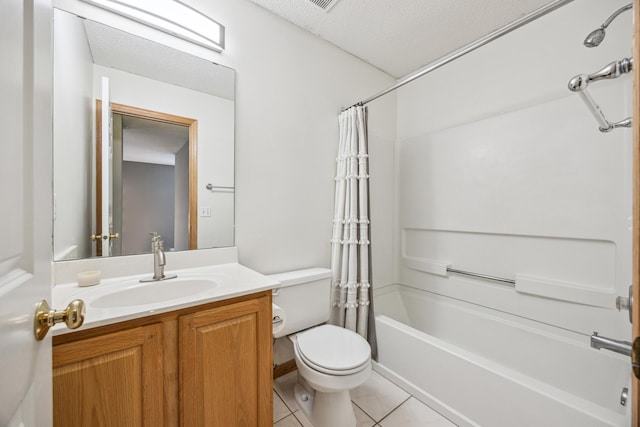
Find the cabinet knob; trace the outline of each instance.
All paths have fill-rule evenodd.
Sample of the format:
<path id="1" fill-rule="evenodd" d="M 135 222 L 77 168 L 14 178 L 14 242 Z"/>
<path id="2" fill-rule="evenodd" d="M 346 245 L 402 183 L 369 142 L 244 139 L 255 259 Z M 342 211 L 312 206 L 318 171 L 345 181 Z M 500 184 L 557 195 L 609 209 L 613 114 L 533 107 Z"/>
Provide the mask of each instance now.
<path id="1" fill-rule="evenodd" d="M 51 309 L 46 300 L 40 301 L 36 307 L 34 323 L 34 333 L 37 340 L 42 340 L 46 335 L 49 329 L 54 325 L 58 323 L 64 322 L 69 329 L 75 329 L 79 327 L 83 324 L 85 317 L 85 302 L 79 299 L 70 302 L 64 310 L 58 311 Z"/>

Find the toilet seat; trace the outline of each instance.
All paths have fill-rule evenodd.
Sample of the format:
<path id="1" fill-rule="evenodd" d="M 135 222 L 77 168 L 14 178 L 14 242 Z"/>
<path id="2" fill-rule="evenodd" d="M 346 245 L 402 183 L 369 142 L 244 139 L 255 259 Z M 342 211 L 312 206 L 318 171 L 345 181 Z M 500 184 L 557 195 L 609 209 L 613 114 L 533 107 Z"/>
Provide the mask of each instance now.
<path id="1" fill-rule="evenodd" d="M 297 335 L 294 345 L 300 359 L 312 369 L 326 374 L 339 376 L 350 375 L 361 371 L 369 365 L 371 352 L 368 342 L 360 335 L 344 328 L 333 325 L 323 325 L 311 329 Z"/>
<path id="2" fill-rule="evenodd" d="M 351 369 L 345 370 L 332 370 L 318 365 L 314 363 L 301 354 L 297 346 L 295 350 L 296 351 L 301 361 L 311 369 L 315 370 L 322 373 L 333 376 L 344 376 L 353 374 L 357 373 L 366 368 L 368 360 L 360 366 Z"/>

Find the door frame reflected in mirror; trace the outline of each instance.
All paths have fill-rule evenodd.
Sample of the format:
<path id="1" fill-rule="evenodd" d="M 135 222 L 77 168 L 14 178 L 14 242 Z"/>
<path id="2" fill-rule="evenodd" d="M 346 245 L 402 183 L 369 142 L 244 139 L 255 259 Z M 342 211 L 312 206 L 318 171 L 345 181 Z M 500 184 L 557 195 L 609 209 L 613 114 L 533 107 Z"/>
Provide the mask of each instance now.
<path id="1" fill-rule="evenodd" d="M 112 102 L 110 104 L 112 113 L 132 117 L 188 127 L 189 149 L 188 194 L 188 249 L 197 249 L 198 226 L 197 221 L 197 201 L 198 197 L 197 186 L 198 173 L 197 166 L 197 129 L 198 123 L 196 119 L 189 118 Z M 96 154 L 95 158 L 96 176 L 95 223 L 96 235 L 110 235 L 115 230 L 107 230 L 103 233 L 101 229 L 102 219 L 102 173 L 102 125 L 101 121 L 102 107 L 102 101 L 98 99 L 96 103 Z M 96 256 L 102 256 L 102 249 L 99 239 L 96 243 Z"/>

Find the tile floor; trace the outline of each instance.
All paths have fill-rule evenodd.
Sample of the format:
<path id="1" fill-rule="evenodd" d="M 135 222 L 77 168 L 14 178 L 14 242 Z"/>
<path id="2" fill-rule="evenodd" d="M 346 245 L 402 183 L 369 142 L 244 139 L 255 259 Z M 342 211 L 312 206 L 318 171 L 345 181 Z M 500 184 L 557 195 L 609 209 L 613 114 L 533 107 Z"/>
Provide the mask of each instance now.
<path id="1" fill-rule="evenodd" d="M 454 424 L 373 370 L 371 376 L 367 382 L 351 392 L 351 396 L 357 420 L 357 427 L 456 427 Z M 295 371 L 274 380 L 274 427 L 314 427 L 298 407 L 293 396 L 293 388 L 297 379 L 297 372 Z"/>

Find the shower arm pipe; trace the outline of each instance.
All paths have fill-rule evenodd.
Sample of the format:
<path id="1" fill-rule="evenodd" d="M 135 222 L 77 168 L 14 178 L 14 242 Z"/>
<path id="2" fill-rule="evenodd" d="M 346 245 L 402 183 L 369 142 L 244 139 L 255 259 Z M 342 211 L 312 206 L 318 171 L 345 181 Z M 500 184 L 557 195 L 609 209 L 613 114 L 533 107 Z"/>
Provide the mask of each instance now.
<path id="1" fill-rule="evenodd" d="M 633 3 L 631 3 L 625 6 L 624 6 L 616 11 L 602 24 L 600 28 L 605 29 L 612 23 L 614 19 L 622 13 L 633 8 Z"/>
<path id="2" fill-rule="evenodd" d="M 455 51 L 429 64 L 418 71 L 404 78 L 392 86 L 372 96 L 353 105 L 354 106 L 362 106 L 387 94 L 451 62 L 493 41 L 535 20 L 573 1 L 574 0 L 556 0 L 522 17 Z"/>
<path id="3" fill-rule="evenodd" d="M 615 79 L 623 74 L 631 72 L 633 67 L 633 59 L 629 58 L 624 58 L 619 61 L 614 61 L 595 73 L 588 75 L 578 75 L 571 79 L 568 86 L 571 91 L 579 94 L 589 110 L 595 118 L 599 125 L 600 132 L 608 132 L 614 129 L 622 127 L 631 127 L 632 122 L 630 117 L 617 122 L 609 122 L 600 108 L 588 91 L 588 87 L 591 82 L 595 82 L 606 79 Z"/>

